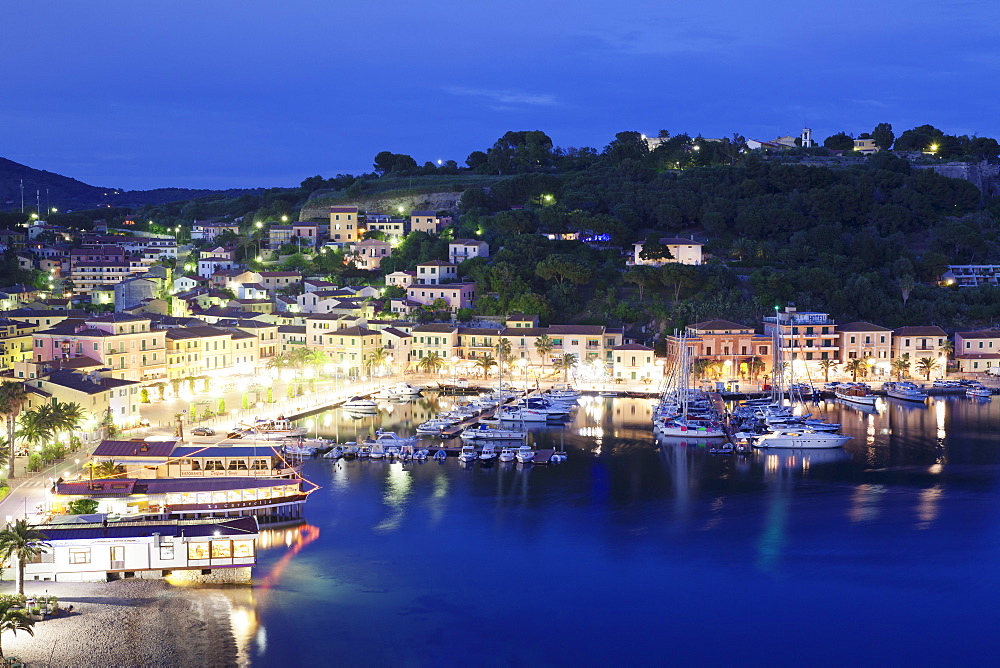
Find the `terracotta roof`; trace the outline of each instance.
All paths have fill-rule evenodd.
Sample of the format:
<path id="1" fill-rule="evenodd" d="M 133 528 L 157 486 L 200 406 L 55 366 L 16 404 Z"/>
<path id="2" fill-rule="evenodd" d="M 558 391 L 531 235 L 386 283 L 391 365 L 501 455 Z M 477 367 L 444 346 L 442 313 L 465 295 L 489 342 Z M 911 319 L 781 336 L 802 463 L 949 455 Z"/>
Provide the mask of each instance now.
<path id="1" fill-rule="evenodd" d="M 935 326 L 907 326 L 893 330 L 893 336 L 922 336 L 943 337 L 948 335 L 942 328 Z"/>
<path id="2" fill-rule="evenodd" d="M 331 336 L 339 335 L 348 336 L 374 336 L 379 334 L 378 330 L 374 330 L 364 327 L 356 326 L 324 332 L 324 335 Z"/>
<path id="3" fill-rule="evenodd" d="M 955 356 L 957 360 L 958 359 L 970 359 L 974 360 L 983 359 L 1000 359 L 1000 353 L 963 353 Z"/>
<path id="4" fill-rule="evenodd" d="M 868 332 L 872 331 L 881 332 L 887 331 L 891 332 L 891 329 L 863 321 L 859 321 L 836 326 L 836 331 L 841 332 Z M 808 325 L 807 323 L 803 323 L 798 326 Z"/>
<path id="5" fill-rule="evenodd" d="M 1000 330 L 980 330 L 982 331 L 960 332 L 956 332 L 956 336 L 965 339 L 983 339 L 1000 338 Z"/>
<path id="6" fill-rule="evenodd" d="M 433 323 L 429 324 L 421 325 L 413 329 L 413 333 L 423 333 L 427 332 L 434 333 L 452 333 L 456 332 L 458 328 L 453 325 L 442 323 Z"/>
<path id="7" fill-rule="evenodd" d="M 551 335 L 602 335 L 607 331 L 605 327 L 600 325 L 551 325 L 548 329 L 548 333 Z"/>
<path id="8" fill-rule="evenodd" d="M 614 350 L 626 350 L 643 351 L 652 352 L 652 348 L 637 344 L 623 344 L 625 345 L 616 346 L 611 349 Z"/>

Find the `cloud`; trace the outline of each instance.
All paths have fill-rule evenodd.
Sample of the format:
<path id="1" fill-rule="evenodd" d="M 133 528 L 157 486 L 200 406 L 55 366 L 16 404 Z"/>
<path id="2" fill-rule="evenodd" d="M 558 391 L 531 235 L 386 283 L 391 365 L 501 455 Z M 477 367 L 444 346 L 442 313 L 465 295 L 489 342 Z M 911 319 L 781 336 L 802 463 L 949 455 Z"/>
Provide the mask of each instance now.
<path id="1" fill-rule="evenodd" d="M 444 87 L 445 91 L 453 95 L 484 98 L 503 105 L 551 106 L 558 104 L 553 94 L 537 94 L 506 90 L 477 89 L 462 87 Z"/>

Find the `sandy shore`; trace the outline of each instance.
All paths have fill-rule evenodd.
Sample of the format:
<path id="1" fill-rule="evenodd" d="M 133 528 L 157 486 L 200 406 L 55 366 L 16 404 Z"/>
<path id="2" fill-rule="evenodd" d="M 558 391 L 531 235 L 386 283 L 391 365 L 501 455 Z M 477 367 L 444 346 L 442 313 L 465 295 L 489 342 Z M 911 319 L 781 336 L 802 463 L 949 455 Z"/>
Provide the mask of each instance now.
<path id="1" fill-rule="evenodd" d="M 66 617 L 57 617 L 36 623 L 34 638 L 24 633 L 2 635 L 4 655 L 18 657 L 32 667 L 45 666 L 233 666 L 246 664 L 245 646 L 239 648 L 232 627 L 234 592 L 237 599 L 247 594 L 223 587 L 194 587 L 172 586 L 163 580 L 129 580 L 106 583 L 76 583 L 26 582 L 26 595 L 49 593 L 59 598 L 60 607 L 74 606 L 73 615 Z M 3 582 L 2 591 L 13 592 L 11 582 Z"/>

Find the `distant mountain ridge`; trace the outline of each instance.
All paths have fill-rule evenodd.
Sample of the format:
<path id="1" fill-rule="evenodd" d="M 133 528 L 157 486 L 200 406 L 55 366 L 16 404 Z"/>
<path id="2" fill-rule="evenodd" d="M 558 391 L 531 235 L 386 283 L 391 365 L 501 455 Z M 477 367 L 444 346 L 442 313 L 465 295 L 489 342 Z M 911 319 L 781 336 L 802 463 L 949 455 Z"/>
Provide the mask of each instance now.
<path id="1" fill-rule="evenodd" d="M 36 191 L 40 193 L 41 207 L 44 211 L 49 206 L 57 207 L 62 211 L 94 208 L 107 206 L 122 207 L 137 207 L 145 205 L 154 205 L 218 194 L 232 196 L 255 192 L 262 189 L 236 189 L 224 190 L 169 188 L 147 190 L 125 191 L 114 188 L 93 186 L 69 177 L 43 170 L 38 170 L 5 158 L 0 158 L 0 210 L 19 210 L 21 206 L 21 193 L 20 184 L 23 179 L 25 209 L 34 211 L 36 202 Z"/>

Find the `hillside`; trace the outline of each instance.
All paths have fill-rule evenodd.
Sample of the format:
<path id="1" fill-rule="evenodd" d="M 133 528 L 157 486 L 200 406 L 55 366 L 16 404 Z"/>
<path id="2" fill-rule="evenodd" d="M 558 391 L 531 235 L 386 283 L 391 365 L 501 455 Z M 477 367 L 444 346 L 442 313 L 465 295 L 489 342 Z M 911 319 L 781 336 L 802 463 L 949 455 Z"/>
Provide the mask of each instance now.
<path id="1" fill-rule="evenodd" d="M 21 210 L 21 195 L 20 184 L 23 179 L 25 208 L 34 211 L 36 202 L 36 191 L 40 192 L 41 209 L 52 206 L 65 210 L 88 209 L 111 206 L 116 207 L 136 207 L 146 205 L 155 205 L 218 194 L 232 197 L 255 191 L 251 189 L 237 189 L 224 191 L 202 189 L 166 188 L 143 191 L 125 191 L 111 187 L 102 187 L 90 185 L 73 178 L 43 170 L 39 170 L 4 158 L 0 158 L 0 210 Z"/>

